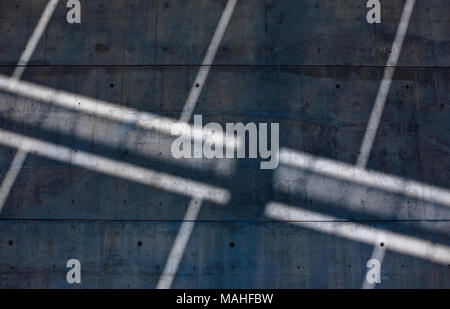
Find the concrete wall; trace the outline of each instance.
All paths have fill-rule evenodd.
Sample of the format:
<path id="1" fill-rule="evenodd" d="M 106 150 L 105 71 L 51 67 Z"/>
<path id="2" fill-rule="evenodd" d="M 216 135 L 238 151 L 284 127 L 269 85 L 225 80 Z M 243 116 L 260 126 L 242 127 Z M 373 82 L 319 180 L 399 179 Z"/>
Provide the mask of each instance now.
<path id="1" fill-rule="evenodd" d="M 450 202 L 443 193 L 432 200 L 357 183 L 282 164 L 275 170 L 260 170 L 259 159 L 177 160 L 169 154 L 173 136 L 64 107 L 2 89 L 0 93 L 0 129 L 150 170 L 226 190 L 231 196 L 226 203 L 204 200 L 172 286 L 176 288 L 361 288 L 374 245 L 318 231 L 316 227 L 352 227 L 355 223 L 450 248 Z M 203 122 L 280 123 L 280 146 L 338 162 L 355 164 L 405 3 L 401 0 L 382 0 L 382 24 L 367 24 L 365 0 L 238 0 L 228 27 L 194 112 L 203 116 Z M 44 152 L 29 152 L 0 214 L 0 287 L 80 288 L 156 288 L 192 197 L 188 194 L 137 182 L 133 177 L 120 177 L 49 158 Z M 22 81 L 178 120 L 227 0 L 82 0 L 82 24 L 67 24 L 65 1 L 60 1 L 23 75 Z M 367 168 L 378 172 L 442 189 L 446 193 L 450 187 L 450 31 L 450 4 L 444 0 L 415 1 L 416 3 Z M 450 264 L 434 260 L 433 251 L 421 257 L 392 250 L 388 239 L 378 288 L 450 288 Z M 12 72 L 48 1 L 0 1 L 0 75 L 8 77 Z M 329 222 L 307 220 L 300 226 L 266 217 L 265 208 L 274 201 L 336 218 Z M 5 178 L 18 150 L 9 143 L 0 147 L 0 180 Z M 69 285 L 66 281 L 66 260 L 78 258 L 82 266 L 82 285 Z M 450 252 L 445 250 L 444 260 L 450 260 Z"/>

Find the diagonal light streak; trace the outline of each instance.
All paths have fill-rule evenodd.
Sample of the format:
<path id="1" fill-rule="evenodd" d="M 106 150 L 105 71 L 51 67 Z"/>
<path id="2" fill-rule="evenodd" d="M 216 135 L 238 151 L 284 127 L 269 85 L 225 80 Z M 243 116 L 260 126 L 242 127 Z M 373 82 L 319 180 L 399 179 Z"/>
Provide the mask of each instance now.
<path id="1" fill-rule="evenodd" d="M 209 46 L 203 61 L 187 99 L 180 118 L 180 122 L 189 122 L 194 110 L 209 73 L 210 67 L 213 63 L 216 54 L 224 35 L 234 10 L 237 0 L 228 0 L 217 27 Z M 178 267 L 183 255 L 196 221 L 199 212 L 201 207 L 201 200 L 192 200 L 186 213 L 183 224 L 181 226 L 176 239 L 170 253 L 164 270 L 158 283 L 157 288 L 169 289 L 173 283 Z M 238 143 L 236 147 L 240 146 Z"/>
<path id="2" fill-rule="evenodd" d="M 60 0 L 50 0 L 47 4 L 21 56 L 13 73 L 13 80 L 17 81 L 21 78 L 28 63 L 38 44 L 59 1 Z M 14 183 L 26 159 L 26 152 L 18 151 L 14 158 L 8 171 L 5 176 L 0 188 L 0 213 Z"/>
<path id="3" fill-rule="evenodd" d="M 392 81 L 399 58 L 403 44 L 414 8 L 415 0 L 407 0 L 404 6 L 394 41 L 391 49 L 391 53 L 387 62 L 383 79 L 380 85 L 375 102 L 361 147 L 356 164 L 359 167 L 365 168 L 369 159 L 370 153 L 373 146 L 381 119 Z M 378 249 L 376 246 L 371 256 L 378 255 L 380 258 L 379 262 L 382 263 L 385 253 L 385 248 Z M 367 273 L 363 284 L 363 288 L 374 288 L 375 284 L 366 283 Z"/>
<path id="4" fill-rule="evenodd" d="M 164 173 L 154 171 L 149 169 L 97 155 L 46 142 L 33 138 L 0 129 L 0 144 L 51 159 L 81 167 L 105 174 L 130 180 L 135 182 L 165 190 L 182 195 L 222 204 L 228 203 L 229 198 L 229 192 L 224 189 Z"/>
<path id="5" fill-rule="evenodd" d="M 178 267 L 184 254 L 186 248 L 193 230 L 201 207 L 202 200 L 198 199 L 192 199 L 186 213 L 171 250 L 164 269 L 162 274 L 157 285 L 157 289 L 169 289 L 172 284 L 178 269 Z"/>
<path id="6" fill-rule="evenodd" d="M 184 108 L 180 117 L 180 121 L 187 122 L 189 121 L 194 110 L 210 70 L 210 66 L 213 64 L 215 56 L 222 40 L 232 15 L 237 2 L 237 0 L 228 0 L 228 1 L 224 10 L 213 37 L 209 45 L 208 49 L 190 92 L 186 101 Z"/>
<path id="7" fill-rule="evenodd" d="M 381 244 L 389 250 L 417 257 L 437 263 L 448 265 L 450 262 L 450 247 L 445 245 L 437 244 L 428 241 L 405 235 L 384 230 L 354 222 L 337 222 L 338 218 L 307 210 L 275 202 L 269 202 L 264 210 L 267 217 L 282 221 L 306 228 L 364 243 L 379 246 Z"/>

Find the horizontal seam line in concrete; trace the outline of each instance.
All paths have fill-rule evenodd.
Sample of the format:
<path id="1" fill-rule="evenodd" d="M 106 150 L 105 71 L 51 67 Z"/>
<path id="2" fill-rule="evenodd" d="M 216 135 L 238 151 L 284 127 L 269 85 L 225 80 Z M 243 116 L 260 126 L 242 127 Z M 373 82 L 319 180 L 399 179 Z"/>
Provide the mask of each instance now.
<path id="1" fill-rule="evenodd" d="M 33 68 L 42 67 L 206 67 L 270 67 L 328 67 L 359 68 L 388 68 L 390 67 L 400 69 L 450 69 L 450 66 L 427 66 L 409 65 L 397 66 L 375 65 L 356 65 L 334 64 L 214 64 L 210 65 L 198 64 L 33 64 L 29 64 L 25 67 L 35 67 Z M 0 67 L 8 68 L 13 67 L 21 67 L 20 65 L 10 64 L 0 64 Z"/>
<path id="2" fill-rule="evenodd" d="M 397 223 L 420 222 L 450 222 L 450 219 L 433 219 L 389 220 L 315 220 L 277 220 L 175 220 L 153 219 L 86 219 L 52 218 L 54 219 L 46 218 L 0 218 L 0 222 L 5 221 L 39 221 L 82 222 L 171 222 L 175 223 L 182 222 L 192 222 L 215 223 L 274 223 L 293 222 L 316 223 L 362 223 L 360 222 L 369 223 L 392 223 L 399 222 Z"/>

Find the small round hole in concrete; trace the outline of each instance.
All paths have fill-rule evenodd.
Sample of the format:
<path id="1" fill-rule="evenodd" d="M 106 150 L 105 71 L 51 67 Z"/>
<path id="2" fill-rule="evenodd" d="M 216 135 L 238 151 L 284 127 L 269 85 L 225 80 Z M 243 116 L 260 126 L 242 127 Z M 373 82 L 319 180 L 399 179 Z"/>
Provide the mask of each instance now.
<path id="1" fill-rule="evenodd" d="M 13 245 L 13 241 L 11 240 L 9 240 L 8 245 L 11 246 Z"/>
<path id="2" fill-rule="evenodd" d="M 382 248 L 384 246 L 384 242 L 381 242 L 380 245 Z"/>
<path id="3" fill-rule="evenodd" d="M 138 241 L 137 243 L 138 247 L 141 247 L 142 245 L 142 241 Z"/>
<path id="4" fill-rule="evenodd" d="M 235 243 L 234 242 L 230 242 L 229 246 L 232 248 L 236 247 L 235 246 Z"/>

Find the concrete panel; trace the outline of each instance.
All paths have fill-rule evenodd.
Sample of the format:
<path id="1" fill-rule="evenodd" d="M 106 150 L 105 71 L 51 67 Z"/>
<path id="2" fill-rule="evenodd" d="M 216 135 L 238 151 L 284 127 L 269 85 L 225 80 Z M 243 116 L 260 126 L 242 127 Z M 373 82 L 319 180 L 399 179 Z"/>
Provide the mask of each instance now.
<path id="1" fill-rule="evenodd" d="M 242 288 L 251 286 L 257 288 L 359 288 L 365 275 L 367 258 L 373 250 L 370 246 L 282 223 L 215 223 L 199 222 L 189 243 L 173 285 L 174 288 Z M 1 288 L 23 287 L 72 288 L 66 281 L 66 261 L 73 258 L 79 259 L 82 267 L 82 288 L 154 288 L 162 272 L 170 248 L 178 230 L 179 222 L 152 222 L 44 221 L 26 220 L 22 221 L 1 221 L 0 226 L 0 250 L 2 258 L 0 269 Z M 449 267 L 389 251 L 386 255 L 386 266 L 383 270 L 381 288 L 448 288 Z M 390 226 L 395 230 L 404 225 L 412 232 L 415 228 L 415 223 L 384 223 L 380 227 Z M 432 223 L 443 225 L 448 234 L 450 226 L 446 223 Z M 430 235 L 422 232 L 421 236 L 430 240 Z M 23 235 L 33 235 L 32 239 Z M 313 245 L 321 243 L 320 247 Z"/>

